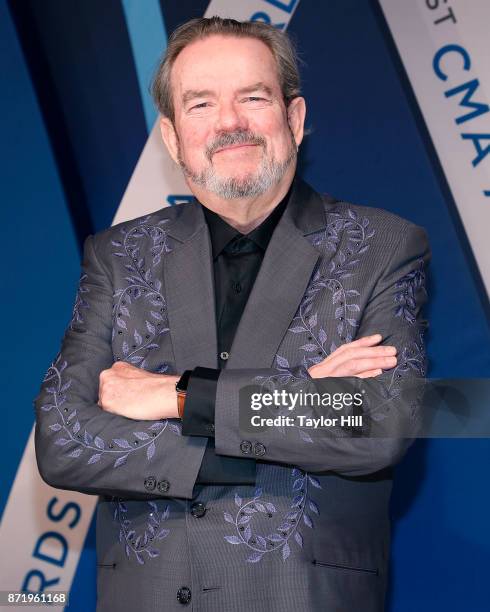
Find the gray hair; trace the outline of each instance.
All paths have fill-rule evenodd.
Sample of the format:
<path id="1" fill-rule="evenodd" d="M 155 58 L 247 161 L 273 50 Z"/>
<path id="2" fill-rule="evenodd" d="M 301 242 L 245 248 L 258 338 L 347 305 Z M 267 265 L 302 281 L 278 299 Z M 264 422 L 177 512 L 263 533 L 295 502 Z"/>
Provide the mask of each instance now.
<path id="1" fill-rule="evenodd" d="M 222 18 L 215 16 L 211 18 L 199 18 L 193 19 L 181 25 L 173 32 L 168 41 L 168 45 L 152 80 L 151 87 L 151 94 L 160 113 L 174 122 L 174 111 L 170 81 L 171 69 L 177 57 L 184 48 L 195 41 L 214 35 L 255 38 L 266 44 L 274 56 L 277 65 L 279 81 L 285 105 L 288 106 L 291 100 L 300 95 L 300 78 L 298 65 L 300 61 L 296 50 L 289 36 L 283 32 L 270 25 L 260 22 L 242 22 L 229 18 Z"/>

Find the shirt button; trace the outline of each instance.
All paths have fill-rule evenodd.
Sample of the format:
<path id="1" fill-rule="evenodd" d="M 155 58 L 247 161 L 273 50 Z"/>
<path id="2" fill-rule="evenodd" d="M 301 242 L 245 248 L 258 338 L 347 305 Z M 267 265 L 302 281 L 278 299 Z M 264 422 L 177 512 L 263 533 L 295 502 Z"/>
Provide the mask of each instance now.
<path id="1" fill-rule="evenodd" d="M 241 452 L 245 454 L 249 454 L 251 452 L 252 448 L 252 444 L 250 441 L 246 440 L 245 440 L 240 443 L 240 448 Z"/>
<path id="2" fill-rule="evenodd" d="M 225 351 L 222 351 L 220 354 L 220 358 L 223 360 L 227 360 L 229 357 L 229 353 Z"/>
<path id="3" fill-rule="evenodd" d="M 188 604 L 191 600 L 191 591 L 188 587 L 184 586 L 180 588 L 179 589 L 177 593 L 177 598 L 178 602 L 184 605 Z"/>
<path id="4" fill-rule="evenodd" d="M 236 282 L 234 286 L 234 288 L 236 293 L 240 293 L 242 289 L 242 287 L 240 283 L 238 282 Z"/>
<path id="5" fill-rule="evenodd" d="M 266 449 L 264 445 L 262 443 L 258 442 L 254 444 L 253 451 L 255 455 L 260 456 L 264 455 L 266 453 Z"/>
<path id="6" fill-rule="evenodd" d="M 196 518 L 200 518 L 204 516 L 205 514 L 207 509 L 205 505 L 201 502 L 197 502 L 191 505 L 191 512 L 192 516 Z"/>
<path id="7" fill-rule="evenodd" d="M 163 492 L 167 492 L 170 486 L 170 484 L 167 480 L 163 480 L 158 482 L 157 487 L 158 490 L 163 493 Z"/>

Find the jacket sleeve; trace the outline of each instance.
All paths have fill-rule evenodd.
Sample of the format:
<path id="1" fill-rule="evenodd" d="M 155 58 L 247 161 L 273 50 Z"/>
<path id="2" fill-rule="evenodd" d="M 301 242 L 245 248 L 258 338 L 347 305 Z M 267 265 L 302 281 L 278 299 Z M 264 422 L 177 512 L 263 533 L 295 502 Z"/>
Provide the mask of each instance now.
<path id="1" fill-rule="evenodd" d="M 374 378 L 342 377 L 313 379 L 302 365 L 292 368 L 223 370 L 218 381 L 215 414 L 215 444 L 217 453 L 297 466 L 309 472 L 333 471 L 345 476 L 356 476 L 372 473 L 395 464 L 400 460 L 416 436 L 421 419 L 426 363 L 423 333 L 429 324 L 422 317 L 422 308 L 427 298 L 425 286 L 425 268 L 430 259 L 430 249 L 425 229 L 412 224 L 408 224 L 393 253 L 388 256 L 386 268 L 380 275 L 362 315 L 355 337 L 361 337 L 377 333 L 383 336 L 382 344 L 393 345 L 397 348 L 397 365 Z M 344 427 L 311 429 L 273 426 L 255 430 L 243 426 L 244 403 L 239 411 L 240 389 L 250 388 L 257 392 L 257 381 L 276 380 L 275 389 L 293 391 L 291 381 L 302 380 L 300 387 L 304 391 L 321 393 L 342 391 L 362 394 L 364 400 L 362 408 L 365 423 L 368 415 L 368 433 L 359 435 L 354 428 Z M 341 415 L 330 409 L 325 411 L 328 417 Z"/>
<path id="2" fill-rule="evenodd" d="M 102 370 L 110 368 L 114 361 L 112 347 L 113 289 L 110 276 L 96 252 L 97 235 L 85 239 L 81 275 L 71 320 L 63 336 L 60 351 L 48 369 L 34 403 L 36 415 L 35 448 L 38 467 L 43 480 L 53 487 L 98 495 L 130 496 L 139 499 L 162 497 L 192 498 L 192 493 L 208 438 L 181 436 L 180 419 L 135 420 L 105 412 L 98 404 L 99 375 Z"/>
<path id="3" fill-rule="evenodd" d="M 182 420 L 182 435 L 197 436 L 206 436 L 210 438 L 214 438 L 214 416 L 217 381 L 221 370 L 211 368 L 199 367 L 195 367 L 189 378 L 184 407 L 184 412 Z"/>

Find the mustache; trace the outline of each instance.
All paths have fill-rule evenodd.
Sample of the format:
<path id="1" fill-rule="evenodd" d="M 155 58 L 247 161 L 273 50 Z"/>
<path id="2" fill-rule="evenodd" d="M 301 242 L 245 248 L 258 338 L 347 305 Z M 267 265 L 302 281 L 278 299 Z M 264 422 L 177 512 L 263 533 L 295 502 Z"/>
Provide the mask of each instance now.
<path id="1" fill-rule="evenodd" d="M 249 131 L 236 131 L 234 132 L 224 133 L 215 138 L 211 144 L 206 148 L 206 157 L 210 162 L 214 153 L 221 148 L 237 145 L 250 144 L 266 147 L 266 141 L 264 138 Z"/>

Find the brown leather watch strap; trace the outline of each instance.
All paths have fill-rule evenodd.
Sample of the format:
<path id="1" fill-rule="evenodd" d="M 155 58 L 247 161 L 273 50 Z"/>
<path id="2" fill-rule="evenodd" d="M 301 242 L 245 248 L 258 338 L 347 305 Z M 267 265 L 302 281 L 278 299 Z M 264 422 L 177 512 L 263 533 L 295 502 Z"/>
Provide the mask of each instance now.
<path id="1" fill-rule="evenodd" d="M 184 411 L 184 405 L 186 396 L 186 392 L 184 391 L 177 391 L 178 414 L 180 419 L 184 418 L 183 417 Z"/>

